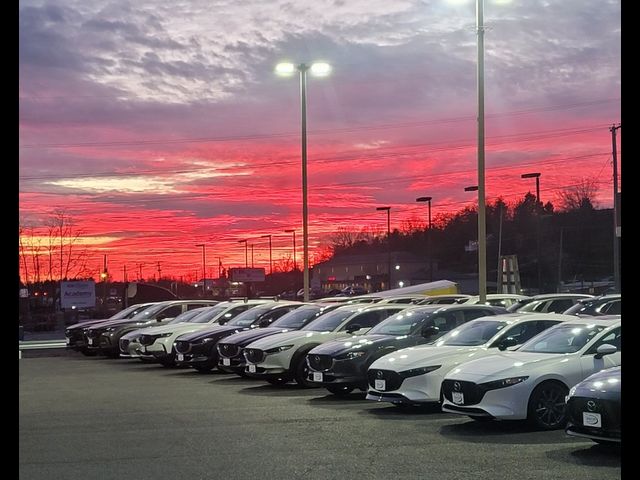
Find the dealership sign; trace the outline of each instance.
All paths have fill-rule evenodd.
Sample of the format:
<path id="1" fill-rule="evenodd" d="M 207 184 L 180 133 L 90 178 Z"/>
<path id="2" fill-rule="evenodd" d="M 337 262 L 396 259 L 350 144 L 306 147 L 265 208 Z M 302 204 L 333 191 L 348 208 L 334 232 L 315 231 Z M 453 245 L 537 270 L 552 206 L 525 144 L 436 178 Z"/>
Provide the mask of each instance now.
<path id="1" fill-rule="evenodd" d="M 230 273 L 231 281 L 236 282 L 265 282 L 265 268 L 230 268 Z"/>
<path id="2" fill-rule="evenodd" d="M 61 281 L 61 308 L 95 308 L 95 281 Z"/>

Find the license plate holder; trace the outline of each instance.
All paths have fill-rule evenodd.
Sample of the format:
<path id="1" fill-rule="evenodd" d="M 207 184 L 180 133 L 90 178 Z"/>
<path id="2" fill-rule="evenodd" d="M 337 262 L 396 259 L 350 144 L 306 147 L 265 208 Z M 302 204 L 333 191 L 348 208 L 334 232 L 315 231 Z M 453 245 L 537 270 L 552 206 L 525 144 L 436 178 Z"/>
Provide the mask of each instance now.
<path id="1" fill-rule="evenodd" d="M 460 405 L 464 404 L 464 394 L 461 392 L 452 392 L 452 400 L 454 404 L 456 404 Z"/>

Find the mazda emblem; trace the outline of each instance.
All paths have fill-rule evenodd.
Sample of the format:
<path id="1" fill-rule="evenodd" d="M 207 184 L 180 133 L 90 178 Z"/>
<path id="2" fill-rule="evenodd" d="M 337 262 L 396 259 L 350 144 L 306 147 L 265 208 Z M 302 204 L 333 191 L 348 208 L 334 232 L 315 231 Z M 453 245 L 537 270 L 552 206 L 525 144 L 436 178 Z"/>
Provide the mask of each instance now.
<path id="1" fill-rule="evenodd" d="M 454 391 L 458 392 L 461 391 L 461 386 L 460 382 L 456 381 L 455 383 L 454 381 L 453 387 Z"/>
<path id="2" fill-rule="evenodd" d="M 376 372 L 376 376 L 379 378 L 383 378 L 384 374 L 381 370 L 380 370 Z"/>
<path id="3" fill-rule="evenodd" d="M 591 412 L 593 412 L 597 410 L 597 404 L 595 401 L 589 400 L 586 404 L 587 409 Z"/>

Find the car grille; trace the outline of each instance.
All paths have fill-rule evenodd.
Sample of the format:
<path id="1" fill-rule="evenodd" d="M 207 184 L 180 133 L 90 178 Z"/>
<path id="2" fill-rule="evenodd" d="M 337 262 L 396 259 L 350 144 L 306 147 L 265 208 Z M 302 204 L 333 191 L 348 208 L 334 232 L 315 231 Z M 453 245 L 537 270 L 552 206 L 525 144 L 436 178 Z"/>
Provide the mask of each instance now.
<path id="1" fill-rule="evenodd" d="M 385 390 L 396 390 L 402 385 L 403 379 L 397 372 L 386 370 L 375 369 L 371 369 L 367 371 L 367 378 L 369 385 L 373 388 L 375 388 L 375 380 L 385 380 Z"/>
<path id="2" fill-rule="evenodd" d="M 142 345 L 147 346 L 152 345 L 155 341 L 155 336 L 151 335 L 141 335 L 139 340 Z"/>
<path id="3" fill-rule="evenodd" d="M 331 368 L 333 364 L 333 358 L 329 355 L 312 354 L 307 356 L 309 365 L 313 370 L 320 371 L 327 370 Z"/>
<path id="4" fill-rule="evenodd" d="M 245 349 L 244 352 L 245 357 L 249 363 L 259 363 L 263 361 L 265 357 L 265 354 L 263 350 L 252 348 L 248 349 Z"/>
<path id="5" fill-rule="evenodd" d="M 219 348 L 218 349 L 220 354 L 224 357 L 231 358 L 237 356 L 240 352 L 240 348 L 238 345 L 232 344 L 219 344 Z"/>
<path id="6" fill-rule="evenodd" d="M 445 398 L 453 403 L 452 392 L 459 392 L 463 394 L 464 398 L 464 403 L 461 405 L 473 405 L 479 403 L 482 399 L 486 391 L 480 387 L 476 383 L 452 379 L 445 379 L 442 384 L 442 391 Z"/>
<path id="7" fill-rule="evenodd" d="M 90 338 L 95 338 L 99 337 L 102 332 L 101 330 L 97 330 L 89 329 L 86 331 L 86 335 Z"/>
<path id="8" fill-rule="evenodd" d="M 571 397 L 567 407 L 567 420 L 577 426 L 583 426 L 583 412 L 601 413 L 602 425 L 601 429 L 593 429 L 594 431 L 607 430 L 620 430 L 620 401 L 593 398 L 577 397 Z"/>
<path id="9" fill-rule="evenodd" d="M 175 348 L 176 352 L 181 353 L 186 353 L 190 351 L 191 350 L 191 346 L 190 342 L 186 341 L 176 341 L 174 345 L 175 345 Z"/>
<path id="10" fill-rule="evenodd" d="M 77 328 L 79 329 L 74 329 L 65 331 L 65 336 L 71 340 L 74 341 L 79 341 L 83 339 L 84 331 L 84 329 L 81 329 Z"/>

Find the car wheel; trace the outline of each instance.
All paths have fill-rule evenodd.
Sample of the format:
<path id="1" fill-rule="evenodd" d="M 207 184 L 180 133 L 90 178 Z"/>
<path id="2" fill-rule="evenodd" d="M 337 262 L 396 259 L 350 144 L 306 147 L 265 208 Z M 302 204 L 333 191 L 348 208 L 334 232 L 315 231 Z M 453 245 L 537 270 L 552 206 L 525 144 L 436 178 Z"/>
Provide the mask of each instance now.
<path id="1" fill-rule="evenodd" d="M 289 379 L 284 377 L 277 377 L 279 378 L 275 378 L 267 379 L 267 382 L 271 384 L 271 385 L 280 386 L 285 384 L 288 383 Z"/>
<path id="2" fill-rule="evenodd" d="M 81 353 L 86 356 L 96 356 L 97 354 L 97 352 L 83 349 L 82 351 L 81 349 Z"/>
<path id="3" fill-rule="evenodd" d="M 347 395 L 353 391 L 354 387 L 346 385 L 341 385 L 343 386 L 329 386 L 325 387 L 329 392 L 335 395 L 341 396 L 342 395 Z"/>
<path id="4" fill-rule="evenodd" d="M 194 365 L 193 367 L 197 372 L 202 373 L 210 373 L 213 369 L 213 367 L 212 366 L 200 365 Z"/>
<path id="5" fill-rule="evenodd" d="M 146 358 L 138 357 L 139 360 L 144 363 L 155 363 L 157 362 L 153 359 L 150 359 Z"/>
<path id="6" fill-rule="evenodd" d="M 301 355 L 295 368 L 294 378 L 297 384 L 303 387 L 309 388 L 316 386 L 316 385 L 308 381 L 307 378 L 309 371 L 305 355 Z"/>
<path id="7" fill-rule="evenodd" d="M 159 360 L 159 361 L 162 366 L 167 368 L 175 366 L 175 361 L 171 358 L 165 358 L 167 359 L 163 359 Z"/>
<path id="8" fill-rule="evenodd" d="M 558 382 L 547 381 L 537 386 L 533 391 L 529 399 L 527 420 L 536 428 L 544 430 L 551 430 L 563 427 L 566 422 L 565 409 L 566 404 L 565 400 L 568 390 L 564 385 Z"/>

